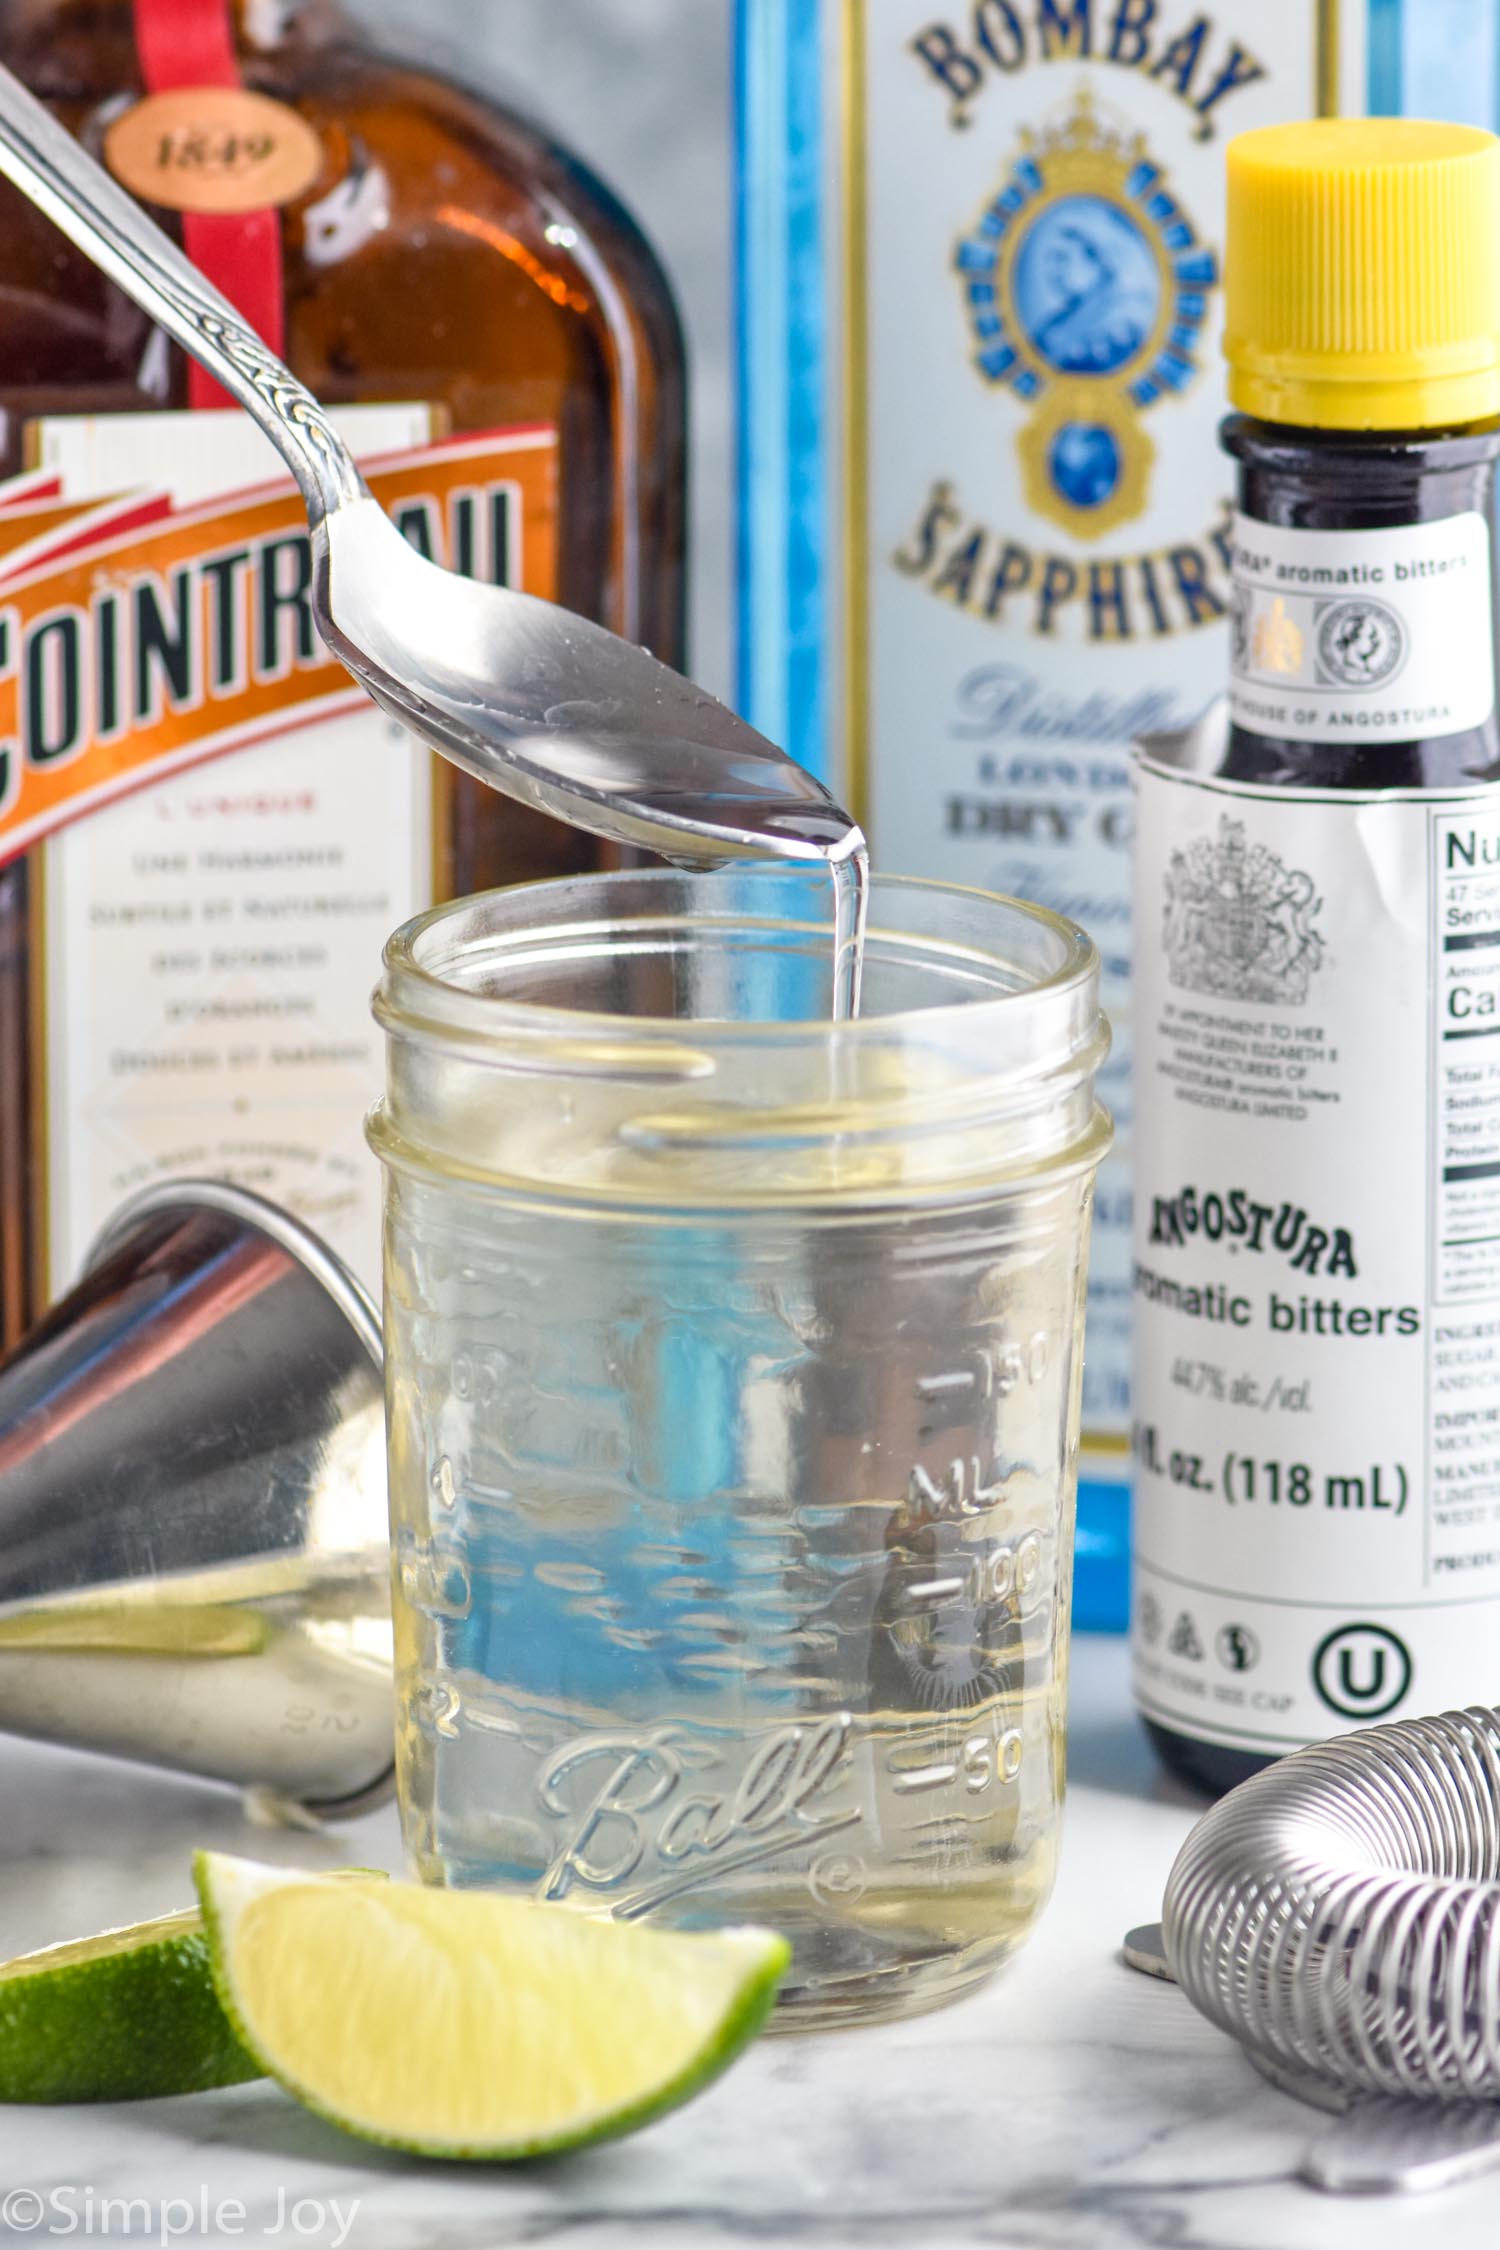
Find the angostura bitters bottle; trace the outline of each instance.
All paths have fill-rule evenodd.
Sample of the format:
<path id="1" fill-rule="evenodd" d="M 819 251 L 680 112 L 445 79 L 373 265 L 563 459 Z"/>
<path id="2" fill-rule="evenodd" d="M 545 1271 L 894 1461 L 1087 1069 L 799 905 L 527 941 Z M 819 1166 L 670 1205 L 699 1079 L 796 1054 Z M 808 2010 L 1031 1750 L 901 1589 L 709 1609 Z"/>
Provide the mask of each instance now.
<path id="1" fill-rule="evenodd" d="M 593 863 L 594 844 L 472 784 L 402 737 L 327 659 L 310 625 L 305 524 L 277 458 L 245 418 L 12 189 L 0 198 L 0 838 L 0 1338 L 12 1338 L 73 1270 L 105 1214 L 132 1188 L 164 1172 L 232 1176 L 298 1209 L 373 1277 L 378 1184 L 359 1131 L 380 1072 L 365 1002 L 386 933 L 426 899 Z M 682 348 L 669 290 L 643 237 L 600 183 L 535 130 L 449 82 L 379 56 L 326 0 L 0 0 L 0 55 L 173 232 L 317 395 L 347 414 L 346 431 L 406 534 L 450 566 L 554 597 L 680 662 L 684 434 Z"/>
<path id="2" fill-rule="evenodd" d="M 1139 1699 L 1168 1762 L 1194 1781 L 1220 1789 L 1274 1753 L 1353 1726 L 1492 1698 L 1500 1598 L 1500 740 L 1496 717 L 1494 479 L 1500 448 L 1500 141 L 1469 127 L 1374 119 L 1265 128 L 1230 144 L 1225 338 L 1233 406 L 1224 441 L 1237 461 L 1229 724 L 1142 752 L 1136 842 L 1136 1674 Z"/>

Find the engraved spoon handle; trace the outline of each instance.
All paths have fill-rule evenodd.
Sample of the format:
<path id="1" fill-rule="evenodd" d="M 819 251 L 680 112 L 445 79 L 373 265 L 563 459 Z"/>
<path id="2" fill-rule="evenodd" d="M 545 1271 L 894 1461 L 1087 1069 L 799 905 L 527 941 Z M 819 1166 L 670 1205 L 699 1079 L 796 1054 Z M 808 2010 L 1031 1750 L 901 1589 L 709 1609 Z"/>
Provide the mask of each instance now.
<path id="1" fill-rule="evenodd" d="M 284 458 L 303 494 L 312 523 L 366 492 L 352 456 L 319 404 L 154 222 L 7 69 L 0 67 L 0 173 L 9 178 L 91 260 L 220 382 L 256 421 Z"/>

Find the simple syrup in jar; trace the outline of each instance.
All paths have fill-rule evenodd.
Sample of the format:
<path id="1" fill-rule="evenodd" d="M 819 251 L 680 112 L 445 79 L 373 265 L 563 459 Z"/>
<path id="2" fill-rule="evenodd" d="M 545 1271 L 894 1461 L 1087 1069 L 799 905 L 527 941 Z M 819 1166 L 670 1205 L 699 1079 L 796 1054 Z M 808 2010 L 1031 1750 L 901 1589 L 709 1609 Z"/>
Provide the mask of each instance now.
<path id="1" fill-rule="evenodd" d="M 370 1128 L 387 1170 L 387 1343 L 402 1805 L 409 1852 L 426 1880 L 517 1887 L 588 1910 L 695 1925 L 762 1919 L 795 1942 L 782 2018 L 802 2024 L 902 2014 L 964 1991 L 1020 1942 L 1051 1889 L 1060 1803 L 1082 1301 L 1091 1182 L 1109 1132 L 1092 1093 L 1104 1041 L 1093 947 L 1044 911 L 914 883 L 875 881 L 859 1014 L 830 1026 L 837 980 L 827 872 L 804 866 L 592 877 L 440 908 L 393 939 L 376 1008 L 387 1033 L 388 1093 Z M 841 870 L 840 936 L 858 931 L 858 855 Z"/>

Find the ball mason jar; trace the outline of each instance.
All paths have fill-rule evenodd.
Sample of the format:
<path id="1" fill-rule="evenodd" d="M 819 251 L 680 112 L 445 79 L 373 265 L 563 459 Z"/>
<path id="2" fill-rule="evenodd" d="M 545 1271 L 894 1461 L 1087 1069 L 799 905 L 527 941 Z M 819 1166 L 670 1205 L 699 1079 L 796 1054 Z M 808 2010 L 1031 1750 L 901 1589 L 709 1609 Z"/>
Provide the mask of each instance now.
<path id="1" fill-rule="evenodd" d="M 1092 1086 L 1107 1043 L 1093 945 L 1045 910 L 955 887 L 875 879 L 860 1019 L 831 1024 L 832 889 L 820 872 L 735 867 L 707 874 L 631 871 L 513 889 L 440 906 L 391 939 L 375 1009 L 387 1037 L 387 1091 L 368 1128 L 386 1171 L 386 1345 L 402 1818 L 414 1867 L 432 1883 L 514 1887 L 582 1909 L 688 1926 L 761 1920 L 794 1941 L 781 2016 L 808 2024 L 902 2014 L 958 1995 L 1024 1937 L 1052 1885 L 1063 1777 L 1066 1656 L 1085 1266 L 1093 1176 L 1110 1134 Z"/>

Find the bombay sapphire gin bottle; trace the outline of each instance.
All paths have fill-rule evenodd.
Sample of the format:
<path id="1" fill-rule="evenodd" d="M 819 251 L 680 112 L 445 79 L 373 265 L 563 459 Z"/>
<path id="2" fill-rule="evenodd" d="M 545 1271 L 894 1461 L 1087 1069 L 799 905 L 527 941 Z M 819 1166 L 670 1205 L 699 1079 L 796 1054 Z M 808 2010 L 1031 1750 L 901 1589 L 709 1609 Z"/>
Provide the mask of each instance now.
<path id="1" fill-rule="evenodd" d="M 1224 143 L 1245 128 L 1322 113 L 1399 110 L 1488 124 L 1495 97 L 1497 28 L 1492 0 L 1228 0 L 1208 9 L 1173 0 L 741 0 L 744 704 L 754 721 L 831 775 L 867 823 L 883 867 L 1032 897 L 1084 922 L 1099 943 L 1116 1042 L 1105 1090 L 1120 1136 L 1097 1193 L 1080 1491 L 1078 1613 L 1084 1623 L 1124 1623 L 1130 1339 L 1128 745 L 1138 734 L 1187 724 L 1222 686 L 1229 660 L 1231 475 L 1220 450 Z"/>

